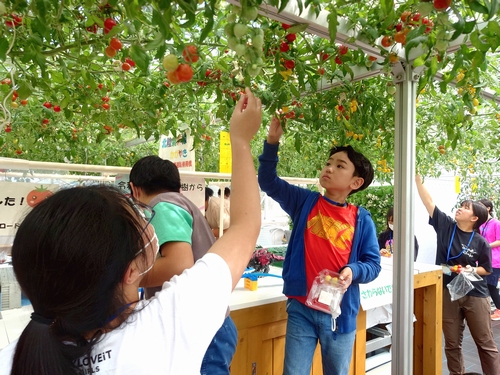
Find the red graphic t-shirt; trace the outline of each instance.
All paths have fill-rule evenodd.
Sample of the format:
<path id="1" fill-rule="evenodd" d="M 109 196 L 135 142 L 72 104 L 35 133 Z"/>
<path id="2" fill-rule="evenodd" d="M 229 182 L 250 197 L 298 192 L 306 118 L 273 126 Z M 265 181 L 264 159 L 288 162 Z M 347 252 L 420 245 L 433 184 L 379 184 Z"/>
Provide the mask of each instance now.
<path id="1" fill-rule="evenodd" d="M 309 292 L 314 279 L 321 270 L 328 269 L 335 272 L 339 272 L 340 268 L 347 264 L 350 256 L 355 227 L 358 207 L 349 204 L 345 207 L 339 207 L 328 202 L 324 197 L 320 197 L 318 201 L 309 214 L 304 237 L 305 245 L 305 259 L 307 286 Z M 301 303 L 305 303 L 307 296 L 289 296 L 298 299 Z"/>

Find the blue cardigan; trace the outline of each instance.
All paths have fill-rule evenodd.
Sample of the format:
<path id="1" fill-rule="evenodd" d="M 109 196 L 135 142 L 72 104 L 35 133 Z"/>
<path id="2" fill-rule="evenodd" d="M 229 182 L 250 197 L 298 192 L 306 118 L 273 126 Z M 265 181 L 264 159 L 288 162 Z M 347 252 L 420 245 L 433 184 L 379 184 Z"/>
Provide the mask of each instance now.
<path id="1" fill-rule="evenodd" d="M 284 294 L 290 296 L 307 296 L 307 284 L 306 280 L 304 234 L 308 215 L 320 197 L 319 193 L 292 185 L 277 176 L 276 169 L 278 158 L 278 145 L 271 145 L 264 141 L 263 153 L 259 157 L 258 181 L 261 189 L 269 196 L 278 202 L 283 209 L 289 214 L 293 222 L 293 230 L 290 237 L 283 266 Z M 353 275 L 353 280 L 351 285 L 344 294 L 341 306 L 341 314 L 337 319 L 337 329 L 339 333 L 348 333 L 356 329 L 356 319 L 360 305 L 360 299 L 359 284 L 369 282 L 375 279 L 381 270 L 379 249 L 375 226 L 368 211 L 362 207 L 358 207 L 358 212 L 349 263 L 344 267 L 350 267 Z"/>

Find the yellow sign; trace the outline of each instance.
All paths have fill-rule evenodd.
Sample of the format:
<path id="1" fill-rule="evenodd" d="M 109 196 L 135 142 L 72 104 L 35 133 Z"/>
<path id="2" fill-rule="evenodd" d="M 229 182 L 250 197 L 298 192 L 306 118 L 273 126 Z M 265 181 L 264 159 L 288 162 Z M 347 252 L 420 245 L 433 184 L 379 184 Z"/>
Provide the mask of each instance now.
<path id="1" fill-rule="evenodd" d="M 455 176 L 455 193 L 458 194 L 459 194 L 461 189 L 460 182 L 460 178 L 459 176 Z"/>
<path id="2" fill-rule="evenodd" d="M 219 173 L 231 173 L 232 169 L 232 159 L 231 148 L 230 137 L 229 132 L 220 132 L 220 152 Z"/>

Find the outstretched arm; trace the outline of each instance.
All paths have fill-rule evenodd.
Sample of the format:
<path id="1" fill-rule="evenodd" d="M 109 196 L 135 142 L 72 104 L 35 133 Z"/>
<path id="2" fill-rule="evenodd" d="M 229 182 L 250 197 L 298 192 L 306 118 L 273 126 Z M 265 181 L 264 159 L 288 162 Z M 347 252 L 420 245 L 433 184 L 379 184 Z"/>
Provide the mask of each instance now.
<path id="1" fill-rule="evenodd" d="M 418 193 L 431 218 L 432 218 L 434 212 L 435 206 L 435 204 L 430 194 L 426 188 L 422 183 L 422 180 L 420 175 L 416 175 L 415 179 Z"/>
<path id="2" fill-rule="evenodd" d="M 278 144 L 281 137 L 283 133 L 283 129 L 280 121 L 277 117 L 273 117 L 270 122 L 268 134 L 267 139 L 267 143 L 275 145 Z"/>
<path id="3" fill-rule="evenodd" d="M 209 251 L 220 255 L 227 263 L 231 271 L 233 282 L 232 289 L 236 286 L 254 251 L 261 224 L 261 212 L 259 191 L 255 169 L 250 147 L 250 141 L 259 129 L 262 119 L 262 107 L 260 99 L 256 98 L 250 89 L 246 88 L 246 94 L 240 98 L 233 113 L 230 123 L 230 134 L 232 154 L 231 202 L 230 209 L 231 225 L 221 238 L 216 241 Z"/>

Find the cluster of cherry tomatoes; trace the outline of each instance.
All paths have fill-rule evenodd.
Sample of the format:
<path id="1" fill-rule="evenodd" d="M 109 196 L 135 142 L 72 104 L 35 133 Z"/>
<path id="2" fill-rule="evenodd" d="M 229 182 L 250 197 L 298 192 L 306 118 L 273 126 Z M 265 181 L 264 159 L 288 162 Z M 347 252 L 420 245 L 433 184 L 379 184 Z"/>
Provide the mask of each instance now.
<path id="1" fill-rule="evenodd" d="M 192 45 L 187 45 L 182 52 L 183 58 L 186 63 L 179 63 L 178 57 L 174 54 L 170 54 L 165 56 L 163 60 L 163 66 L 167 72 L 165 77 L 173 84 L 178 84 L 184 82 L 188 82 L 192 80 L 193 74 L 193 70 L 190 64 L 195 63 L 199 60 L 199 55 L 196 46 Z"/>

